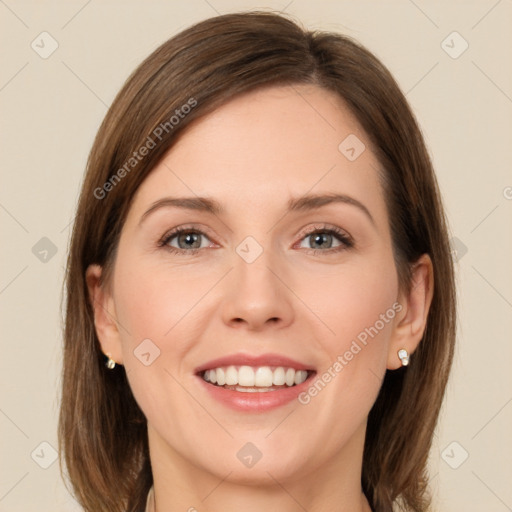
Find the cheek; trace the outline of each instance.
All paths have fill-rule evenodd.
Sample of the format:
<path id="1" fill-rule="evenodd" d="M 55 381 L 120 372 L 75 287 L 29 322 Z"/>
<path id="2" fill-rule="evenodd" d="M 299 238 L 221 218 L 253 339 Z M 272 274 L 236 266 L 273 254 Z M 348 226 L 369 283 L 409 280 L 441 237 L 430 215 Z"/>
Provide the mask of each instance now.
<path id="1" fill-rule="evenodd" d="M 170 272 L 163 267 L 158 267 L 139 261 L 129 255 L 119 260 L 115 275 L 115 301 L 123 354 L 123 362 L 133 395 L 146 416 L 164 432 L 171 436 L 182 436 L 180 423 L 176 422 L 175 411 L 182 411 L 190 407 L 190 399 L 180 384 L 183 380 L 181 369 L 188 363 L 187 354 L 194 339 L 193 328 L 195 311 L 192 307 L 211 285 L 203 281 L 199 283 L 184 272 Z"/>
<path id="2" fill-rule="evenodd" d="M 210 272 L 193 272 L 183 268 L 170 270 L 166 264 L 143 261 L 129 254 L 120 259 L 115 272 L 115 293 L 116 313 L 120 326 L 119 330 L 122 344 L 123 362 L 132 391 L 142 410 L 150 416 L 157 414 L 159 418 L 153 418 L 156 424 L 177 426 L 170 411 L 182 410 L 189 399 L 180 383 L 191 377 L 189 367 L 198 360 L 191 361 L 191 352 L 203 333 L 207 312 L 203 310 L 205 301 L 201 301 L 218 279 L 217 274 Z M 169 417 L 161 413 L 162 409 L 168 411 Z"/>
<path id="3" fill-rule="evenodd" d="M 175 333 L 179 332 L 183 322 L 190 325 L 189 318 L 194 316 L 194 307 L 200 297 L 206 293 L 212 284 L 206 275 L 197 276 L 183 269 L 179 271 L 171 270 L 161 265 L 153 265 L 141 262 L 130 262 L 129 258 L 125 258 L 116 270 L 116 280 L 115 297 L 117 318 L 125 329 L 121 329 L 121 336 L 123 343 L 123 349 L 133 348 L 144 339 L 152 339 L 161 349 L 173 339 L 173 350 L 180 351 L 183 338 L 176 339 Z"/>
<path id="4" fill-rule="evenodd" d="M 398 280 L 393 261 L 391 257 L 377 260 L 371 265 L 353 265 L 338 270 L 336 276 L 332 275 L 316 281 L 316 286 L 312 286 L 310 297 L 317 315 L 327 327 L 325 333 L 318 341 L 319 345 L 318 349 L 324 354 L 324 365 L 318 371 L 316 383 L 302 397 L 301 403 L 314 402 L 315 413 L 325 418 L 326 424 L 332 415 L 342 418 L 346 422 L 346 411 L 351 410 L 353 414 L 354 427 L 365 418 L 376 399 L 386 368 L 389 346 L 395 318 L 402 306 L 396 302 L 398 291 Z"/>
<path id="5" fill-rule="evenodd" d="M 352 341 L 359 338 L 364 343 L 365 335 L 371 339 L 388 339 L 391 331 L 392 321 L 396 313 L 393 307 L 398 295 L 398 281 L 394 263 L 392 257 L 374 261 L 370 264 L 357 262 L 341 267 L 328 274 L 318 275 L 307 286 L 303 286 L 302 296 L 307 296 L 308 304 L 325 326 L 322 344 L 332 358 L 349 348 Z M 382 347 L 383 343 L 373 343 Z M 367 332 L 371 330 L 372 336 Z M 373 328 L 377 328 L 377 334 Z"/>

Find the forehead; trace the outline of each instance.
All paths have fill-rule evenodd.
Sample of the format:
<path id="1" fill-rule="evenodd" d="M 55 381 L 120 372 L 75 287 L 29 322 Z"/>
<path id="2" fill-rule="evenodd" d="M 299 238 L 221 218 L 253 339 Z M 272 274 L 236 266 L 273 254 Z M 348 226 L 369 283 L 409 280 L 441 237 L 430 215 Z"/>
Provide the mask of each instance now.
<path id="1" fill-rule="evenodd" d="M 337 95 L 316 86 L 295 85 L 266 88 L 240 96 L 191 124 L 183 135 L 142 183 L 132 204 L 132 214 L 141 216 L 143 208 L 166 195 L 213 197 L 224 205 L 227 213 L 241 209 L 259 211 L 282 207 L 290 198 L 312 193 L 338 192 L 352 195 L 362 200 L 366 198 L 378 209 L 384 206 L 378 175 L 380 165 L 372 151 L 366 134 L 348 108 Z"/>

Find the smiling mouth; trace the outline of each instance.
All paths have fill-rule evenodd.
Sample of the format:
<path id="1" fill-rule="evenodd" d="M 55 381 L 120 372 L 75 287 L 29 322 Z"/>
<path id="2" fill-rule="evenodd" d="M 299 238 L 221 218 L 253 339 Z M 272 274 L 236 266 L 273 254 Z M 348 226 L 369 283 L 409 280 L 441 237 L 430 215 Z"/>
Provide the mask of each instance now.
<path id="1" fill-rule="evenodd" d="M 297 370 L 293 368 L 280 366 L 275 367 L 267 366 L 261 366 L 255 367 L 243 365 L 239 366 L 230 365 L 206 370 L 199 373 L 203 380 L 212 385 L 226 389 L 244 392 L 265 392 L 276 391 L 296 386 L 301 384 L 314 375 L 314 370 Z"/>

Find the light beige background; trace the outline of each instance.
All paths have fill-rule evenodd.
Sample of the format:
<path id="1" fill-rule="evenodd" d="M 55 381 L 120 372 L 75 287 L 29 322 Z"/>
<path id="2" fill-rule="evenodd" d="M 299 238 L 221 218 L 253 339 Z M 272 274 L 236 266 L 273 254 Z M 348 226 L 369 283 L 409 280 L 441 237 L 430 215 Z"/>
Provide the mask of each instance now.
<path id="1" fill-rule="evenodd" d="M 56 432 L 61 361 L 60 292 L 73 214 L 87 156 L 96 131 L 117 91 L 133 68 L 158 45 L 188 25 L 215 14 L 251 8 L 285 9 L 311 28 L 328 29 L 354 36 L 380 57 L 397 78 L 418 117 L 433 156 L 457 247 L 460 308 L 459 342 L 454 370 L 431 458 L 431 479 L 438 511 L 497 512 L 512 510 L 512 385 L 510 332 L 512 327 L 512 137 L 512 4 L 510 0 L 454 1 L 272 1 L 196 0 L 184 2 L 98 1 L 37 2 L 0 0 L 0 28 L 3 59 L 0 71 L 1 141 L 2 145 L 0 207 L 2 261 L 0 279 L 2 318 L 0 425 L 1 441 L 0 512 L 79 511 L 60 480 L 57 462 L 52 463 L 52 447 L 57 448 Z M 46 30 L 58 43 L 57 51 L 44 60 L 30 45 L 50 48 L 50 38 L 39 35 Z M 58 251 L 44 253 L 47 237 Z M 465 40 L 470 47 L 457 58 L 451 58 L 462 50 Z"/>

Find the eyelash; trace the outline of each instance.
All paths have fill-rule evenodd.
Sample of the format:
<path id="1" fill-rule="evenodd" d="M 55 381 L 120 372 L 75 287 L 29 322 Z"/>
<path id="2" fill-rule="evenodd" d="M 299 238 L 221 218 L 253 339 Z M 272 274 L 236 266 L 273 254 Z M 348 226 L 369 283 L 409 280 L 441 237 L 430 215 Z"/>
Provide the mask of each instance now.
<path id="1" fill-rule="evenodd" d="M 334 236 L 342 245 L 324 250 L 320 249 L 305 249 L 309 252 L 315 255 L 322 254 L 330 254 L 337 253 L 343 250 L 349 249 L 354 247 L 354 243 L 351 237 L 337 227 L 317 226 L 311 230 L 301 235 L 300 241 L 314 234 L 326 234 Z M 188 233 L 193 233 L 202 235 L 208 238 L 208 235 L 202 230 L 191 227 L 177 227 L 163 236 L 158 243 L 158 247 L 162 248 L 168 251 L 172 254 L 189 255 L 194 255 L 206 248 L 197 248 L 188 250 L 175 248 L 169 245 L 170 240 L 181 234 Z"/>

